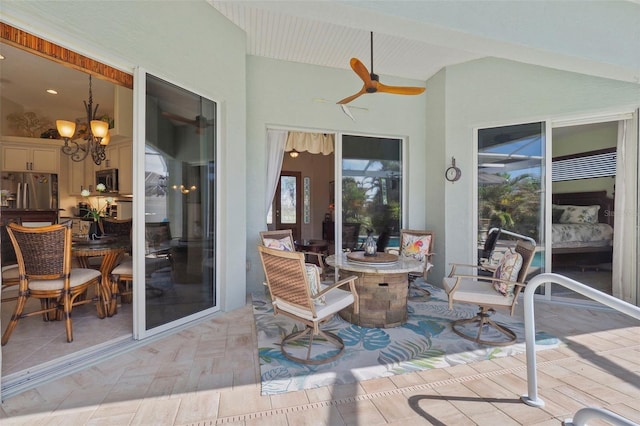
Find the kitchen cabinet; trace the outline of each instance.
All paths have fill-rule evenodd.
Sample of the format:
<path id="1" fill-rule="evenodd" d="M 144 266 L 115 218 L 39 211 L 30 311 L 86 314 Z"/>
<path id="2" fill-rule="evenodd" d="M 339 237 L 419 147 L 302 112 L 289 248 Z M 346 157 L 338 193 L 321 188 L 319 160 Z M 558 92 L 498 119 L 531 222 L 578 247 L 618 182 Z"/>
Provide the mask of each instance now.
<path id="1" fill-rule="evenodd" d="M 131 140 L 120 142 L 112 142 L 106 147 L 107 159 L 99 165 L 95 165 L 89 155 L 84 161 L 78 162 L 74 162 L 68 157 L 67 163 L 68 177 L 68 184 L 67 188 L 69 195 L 80 195 L 82 189 L 88 189 L 94 192 L 96 184 L 96 171 L 117 168 L 119 177 L 119 193 L 124 194 L 132 194 L 132 169 L 133 165 L 132 158 L 132 144 Z"/>
<path id="2" fill-rule="evenodd" d="M 40 145 L 30 143 L 16 144 L 10 144 L 3 142 L 2 147 L 2 171 L 18 171 L 59 173 L 60 157 L 60 146 Z"/>
<path id="3" fill-rule="evenodd" d="M 95 182 L 93 163 L 89 158 L 79 162 L 72 161 L 70 156 L 66 156 L 68 176 L 67 174 L 68 182 L 67 188 L 69 195 L 80 195 L 83 189 L 89 189 L 89 185 L 93 188 L 95 186 Z"/>

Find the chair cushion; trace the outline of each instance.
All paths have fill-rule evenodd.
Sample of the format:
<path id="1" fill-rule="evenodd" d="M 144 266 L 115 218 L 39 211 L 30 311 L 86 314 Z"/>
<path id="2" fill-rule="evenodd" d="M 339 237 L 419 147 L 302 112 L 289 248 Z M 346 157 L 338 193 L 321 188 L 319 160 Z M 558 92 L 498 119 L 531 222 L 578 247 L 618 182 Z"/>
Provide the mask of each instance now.
<path id="1" fill-rule="evenodd" d="M 491 281 L 478 281 L 471 279 L 463 278 L 454 293 L 450 294 L 456 282 L 457 277 L 445 277 L 443 280 L 443 287 L 445 291 L 454 301 L 459 302 L 476 304 L 480 306 L 511 306 L 513 301 L 514 295 L 506 296 L 496 292 Z"/>
<path id="2" fill-rule="evenodd" d="M 83 284 L 93 279 L 100 277 L 101 273 L 97 270 L 85 268 L 72 268 L 70 276 L 70 287 L 72 288 Z M 31 280 L 29 283 L 29 289 L 46 291 L 63 289 L 64 285 L 64 279 L 54 279 L 52 280 Z"/>
<path id="3" fill-rule="evenodd" d="M 512 249 L 508 249 L 504 254 L 497 266 L 493 274 L 493 277 L 509 281 L 517 281 L 518 275 L 523 263 L 523 257 Z M 494 281 L 494 290 L 504 296 L 513 296 L 515 284 L 509 284 L 497 281 Z"/>
<path id="4" fill-rule="evenodd" d="M 311 311 L 295 306 L 278 298 L 272 302 L 279 309 L 287 312 L 310 321 L 319 321 L 337 312 L 354 303 L 355 299 L 352 293 L 338 288 L 335 288 L 325 294 L 326 304 L 316 308 L 316 317 L 314 318 Z"/>
<path id="5" fill-rule="evenodd" d="M 292 252 L 294 251 L 294 246 L 293 248 L 291 240 L 288 236 L 280 239 L 264 238 L 264 244 L 266 247 L 281 250 Z"/>
<path id="6" fill-rule="evenodd" d="M 430 235 L 415 235 L 405 234 L 403 237 L 402 246 L 400 249 L 402 256 L 411 257 L 422 262 L 428 254 L 432 236 Z"/>
<path id="7" fill-rule="evenodd" d="M 320 269 L 319 267 L 313 264 L 305 264 L 305 268 L 307 276 L 309 283 L 311 294 L 315 296 L 318 293 L 322 290 L 321 286 Z M 321 297 L 314 299 L 314 303 L 317 305 L 323 305 L 326 303 L 325 296 L 321 296 Z"/>
<path id="8" fill-rule="evenodd" d="M 132 259 L 128 258 L 130 259 L 125 258 L 121 263 L 112 270 L 112 274 L 115 275 L 133 275 Z"/>

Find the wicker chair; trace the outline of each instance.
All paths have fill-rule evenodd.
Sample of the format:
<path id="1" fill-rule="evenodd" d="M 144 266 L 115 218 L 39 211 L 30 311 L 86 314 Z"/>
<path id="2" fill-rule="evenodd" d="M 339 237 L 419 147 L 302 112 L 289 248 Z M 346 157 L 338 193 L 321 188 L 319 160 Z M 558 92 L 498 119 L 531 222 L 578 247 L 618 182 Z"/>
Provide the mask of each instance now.
<path id="1" fill-rule="evenodd" d="M 131 237 L 132 225 L 132 219 L 117 219 L 106 217 L 100 221 L 101 228 L 104 234 L 112 236 L 123 237 Z"/>
<path id="2" fill-rule="evenodd" d="M 453 309 L 453 303 L 470 303 L 480 305 L 480 310 L 473 318 L 456 320 L 452 323 L 453 332 L 464 338 L 482 344 L 489 345 L 502 346 L 510 344 L 516 340 L 516 334 L 508 328 L 490 319 L 496 308 L 510 309 L 510 315 L 513 315 L 519 293 L 524 287 L 529 268 L 535 253 L 535 246 L 529 242 L 523 241 L 517 241 L 514 251 L 521 256 L 522 262 L 519 270 L 512 269 L 513 276 L 517 273 L 516 281 L 502 278 L 505 270 L 501 268 L 506 255 L 496 268 L 496 271 L 501 271 L 500 276 L 462 275 L 456 273 L 458 267 L 464 267 L 477 269 L 482 268 L 476 265 L 469 265 L 453 264 L 449 276 L 443 279 L 443 287 L 448 295 L 449 309 Z M 483 338 L 482 333 L 487 331 L 487 327 L 493 328 L 502 334 L 501 339 L 490 340 Z M 475 334 L 466 333 L 464 326 L 472 323 L 477 329 L 471 329 Z"/>
<path id="3" fill-rule="evenodd" d="M 73 306 L 94 302 L 90 299 L 77 300 L 85 293 L 90 285 L 100 286 L 101 272 L 92 269 L 71 268 L 72 231 L 69 223 L 33 228 L 10 224 L 7 229 L 15 250 L 20 274 L 19 293 L 14 312 L 1 339 L 1 344 L 6 345 L 19 320 L 30 316 L 43 314 L 45 319 L 64 319 L 66 329 L 67 341 L 72 343 L 73 337 L 71 313 Z M 24 312 L 26 303 L 29 297 L 41 299 L 41 310 Z"/>
<path id="4" fill-rule="evenodd" d="M 418 230 L 402 229 L 400 233 L 399 249 L 388 249 L 387 252 L 394 252 L 400 256 L 415 258 L 423 263 L 423 273 L 409 273 L 409 288 L 418 292 L 425 296 L 430 296 L 430 292 L 422 288 L 418 287 L 415 283 L 415 279 L 419 277 L 423 278 L 425 282 L 427 281 L 428 273 L 432 266 L 433 249 L 434 239 L 434 232 L 429 230 Z"/>
<path id="5" fill-rule="evenodd" d="M 111 274 L 113 282 L 117 284 L 122 303 L 131 303 L 132 297 L 132 283 L 133 279 L 132 266 L 132 260 L 129 255 L 125 255 L 120 262 L 114 269 Z M 101 220 L 103 234 L 123 238 L 131 238 L 132 226 L 132 219 L 117 219 L 106 217 Z"/>
<path id="6" fill-rule="evenodd" d="M 316 365 L 330 362 L 338 358 L 344 352 L 344 343 L 340 337 L 330 332 L 321 330 L 320 326 L 339 311 L 353 304 L 356 314 L 358 309 L 358 297 L 355 286 L 356 276 L 350 276 L 322 289 L 318 294 L 312 294 L 305 267 L 304 254 L 299 252 L 291 252 L 259 246 L 258 247 L 275 315 L 281 314 L 303 323 L 306 327 L 300 331 L 296 331 L 284 337 L 281 343 L 281 351 L 286 358 L 299 363 Z M 320 346 L 313 343 L 316 337 L 331 344 L 331 349 L 318 353 Z M 296 349 L 307 353 L 304 358 L 297 355 Z M 349 285 L 349 291 L 338 288 Z M 312 355 L 312 348 L 316 349 L 316 353 Z"/>
<path id="7" fill-rule="evenodd" d="M 2 224 L 0 227 L 0 233 L 1 249 L 0 254 L 2 267 L 1 271 L 2 281 L 1 291 L 3 292 L 7 289 L 19 285 L 19 275 L 16 255 L 8 233 L 6 228 L 6 224 Z M 3 296 L 0 302 L 5 302 L 17 300 L 17 296 Z"/>
<path id="8" fill-rule="evenodd" d="M 284 245 L 286 246 L 285 250 L 295 251 L 296 250 L 292 232 L 289 228 L 288 230 L 262 231 L 260 232 L 261 242 L 263 246 L 269 246 L 269 240 L 282 241 L 283 238 L 287 241 Z M 321 278 L 324 279 L 326 275 L 327 266 L 325 262 L 325 259 L 328 253 L 322 253 L 303 251 L 297 251 L 305 255 L 305 260 L 320 267 Z"/>

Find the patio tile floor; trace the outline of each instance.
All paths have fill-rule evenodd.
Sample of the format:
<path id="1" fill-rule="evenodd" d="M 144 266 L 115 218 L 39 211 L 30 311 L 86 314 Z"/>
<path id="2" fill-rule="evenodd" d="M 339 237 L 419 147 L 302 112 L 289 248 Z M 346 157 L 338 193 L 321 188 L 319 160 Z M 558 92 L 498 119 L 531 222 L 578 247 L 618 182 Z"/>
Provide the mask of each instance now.
<path id="1" fill-rule="evenodd" d="M 355 383 L 261 397 L 256 335 L 250 303 L 238 310 L 218 316 L 90 368 L 56 380 L 7 399 L 0 407 L 0 421 L 4 426 L 64 424 L 73 425 L 262 425 L 425 425 L 558 425 L 584 406 L 604 407 L 633 421 L 640 423 L 640 324 L 636 320 L 606 310 L 536 302 L 536 325 L 566 341 L 566 346 L 537 353 L 539 395 L 546 402 L 543 408 L 529 407 L 518 399 L 527 392 L 525 354 L 465 365 Z"/>

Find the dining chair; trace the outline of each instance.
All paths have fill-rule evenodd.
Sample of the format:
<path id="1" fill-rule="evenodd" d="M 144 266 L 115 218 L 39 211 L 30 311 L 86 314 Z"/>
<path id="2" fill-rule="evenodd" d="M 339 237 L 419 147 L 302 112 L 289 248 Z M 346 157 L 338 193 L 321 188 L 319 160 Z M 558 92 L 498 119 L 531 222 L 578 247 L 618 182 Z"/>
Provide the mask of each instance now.
<path id="1" fill-rule="evenodd" d="M 275 315 L 282 314 L 306 325 L 301 331 L 296 325 L 291 332 L 283 337 L 280 346 L 281 352 L 286 358 L 299 363 L 315 365 L 327 363 L 336 359 L 344 352 L 344 342 L 339 336 L 326 330 L 322 330 L 320 326 L 329 320 L 339 311 L 353 304 L 354 312 L 358 313 L 358 297 L 355 285 L 356 276 L 350 276 L 321 289 L 312 289 L 305 263 L 304 253 L 280 250 L 259 245 L 258 250 L 266 277 L 266 281 Z M 327 341 L 331 346 L 319 345 L 314 339 Z M 349 290 L 339 288 L 347 285 Z"/>
<path id="2" fill-rule="evenodd" d="M 454 303 L 475 304 L 479 306 L 479 311 L 474 317 L 455 320 L 452 324 L 452 330 L 461 337 L 484 345 L 503 346 L 513 343 L 516 339 L 516 333 L 507 327 L 492 320 L 491 317 L 497 308 L 507 309 L 513 315 L 519 294 L 526 285 L 525 281 L 535 253 L 535 246 L 528 241 L 518 240 L 514 248 L 509 248 L 502 257 L 492 276 L 486 276 L 474 274 L 459 274 L 458 269 L 464 267 L 474 269 L 479 269 L 483 267 L 476 265 L 469 265 L 453 264 L 450 274 L 443 279 L 443 287 L 448 296 L 449 309 L 453 309 Z M 487 336 L 492 329 L 501 334 Z"/>
<path id="3" fill-rule="evenodd" d="M 131 257 L 127 256 L 124 260 L 119 263 L 111 272 L 112 282 L 117 285 L 119 295 L 122 303 L 131 303 L 133 291 L 132 289 L 133 279 L 133 262 Z"/>
<path id="4" fill-rule="evenodd" d="M 72 237 L 71 222 L 66 223 L 34 228 L 12 224 L 8 225 L 7 230 L 15 251 L 19 270 L 19 291 L 14 312 L 1 339 L 1 346 L 7 343 L 19 320 L 32 316 L 42 314 L 45 319 L 63 319 L 65 323 L 67 342 L 73 342 L 73 334 L 71 314 L 73 307 L 82 304 L 93 303 L 93 300 L 79 297 L 85 294 L 91 285 L 100 286 L 101 273 L 93 269 L 71 267 L 72 250 Z M 41 299 L 41 309 L 25 313 L 25 307 L 29 298 Z"/>
<path id="5" fill-rule="evenodd" d="M 1 270 L 2 285 L 0 290 L 3 294 L 8 289 L 17 286 L 19 283 L 19 275 L 16 255 L 7 230 L 7 223 L 5 223 L 0 226 L 0 237 L 1 249 L 0 253 L 2 269 Z M 5 302 L 17 300 L 17 296 L 6 296 L 2 295 L 1 302 Z M 8 223 L 18 223 L 20 222 L 10 221 Z"/>
<path id="6" fill-rule="evenodd" d="M 117 285 L 122 303 L 131 303 L 132 297 L 132 282 L 133 278 L 131 253 L 126 253 L 111 273 L 112 281 Z M 100 221 L 102 229 L 104 235 L 122 238 L 131 238 L 132 228 L 132 219 L 120 219 L 105 217 Z"/>
<path id="7" fill-rule="evenodd" d="M 100 222 L 102 228 L 103 234 L 108 236 L 125 237 L 131 237 L 132 225 L 132 219 L 117 219 L 108 217 L 104 217 Z"/>

